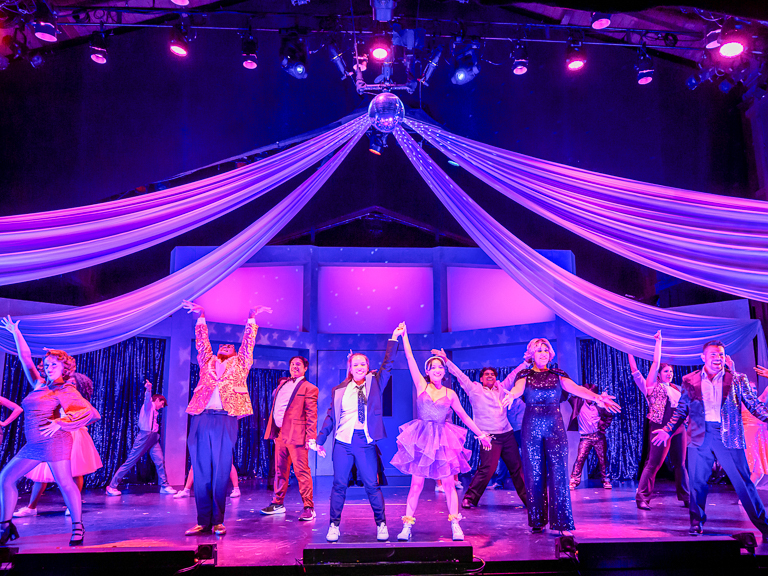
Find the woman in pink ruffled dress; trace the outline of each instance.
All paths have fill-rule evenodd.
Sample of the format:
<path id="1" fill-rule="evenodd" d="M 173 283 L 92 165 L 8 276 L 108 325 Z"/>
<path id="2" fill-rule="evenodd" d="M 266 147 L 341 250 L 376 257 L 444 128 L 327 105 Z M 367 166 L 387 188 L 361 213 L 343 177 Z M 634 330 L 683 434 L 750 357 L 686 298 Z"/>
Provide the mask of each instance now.
<path id="1" fill-rule="evenodd" d="M 452 476 L 470 471 L 469 459 L 471 452 L 464 447 L 467 431 L 445 420 L 452 409 L 476 436 L 486 451 L 491 448 L 490 436 L 482 432 L 464 410 L 455 392 L 442 384 L 447 374 L 446 366 L 440 357 L 432 356 L 425 363 L 426 376 L 422 375 L 414 358 L 406 329 L 402 336 L 409 367 L 417 393 L 417 410 L 418 418 L 401 426 L 397 441 L 398 450 L 391 462 L 398 470 L 413 477 L 407 499 L 406 513 L 403 517 L 403 530 L 397 535 L 400 541 L 410 540 L 419 498 L 426 478 L 441 480 L 445 489 L 453 540 L 464 540 L 464 535 L 459 523 L 462 518 L 458 509 L 458 497 Z"/>
<path id="2" fill-rule="evenodd" d="M 752 416 L 746 408 L 742 407 L 742 415 L 746 447 L 746 454 L 751 474 L 751 480 L 757 486 L 761 479 L 768 474 L 768 426 L 763 422 Z M 758 366 L 754 368 L 758 376 L 768 377 L 768 369 Z M 765 403 L 768 398 L 768 386 L 758 397 L 759 402 Z M 757 391 L 754 383 L 750 382 L 751 386 Z"/>

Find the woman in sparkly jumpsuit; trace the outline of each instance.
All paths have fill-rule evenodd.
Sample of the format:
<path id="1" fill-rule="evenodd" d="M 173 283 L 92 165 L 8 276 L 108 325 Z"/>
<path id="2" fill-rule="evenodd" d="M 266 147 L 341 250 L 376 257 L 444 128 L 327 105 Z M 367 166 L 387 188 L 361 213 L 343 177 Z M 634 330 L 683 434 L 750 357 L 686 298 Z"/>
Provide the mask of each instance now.
<path id="1" fill-rule="evenodd" d="M 83 544 L 84 529 L 81 519 L 81 496 L 71 472 L 72 431 L 101 418 L 95 408 L 80 395 L 71 379 L 76 367 L 75 360 L 62 350 L 48 350 L 39 369 L 33 362 L 30 349 L 18 328 L 18 322 L 13 322 L 9 316 L 1 320 L 0 325 L 13 335 L 24 372 L 33 389 L 22 401 L 25 417 L 25 431 L 26 443 L 0 472 L 0 529 L 0 545 L 6 544 L 8 540 L 18 538 L 18 533 L 11 520 L 18 498 L 17 481 L 42 462 L 47 462 L 63 496 L 72 518 L 72 534 L 70 546 Z M 60 418 L 60 410 L 65 413 Z"/>
<path id="2" fill-rule="evenodd" d="M 524 477 L 529 496 L 528 515 L 532 533 L 540 533 L 549 522 L 551 528 L 569 536 L 574 528 L 569 487 L 569 478 L 567 466 L 568 454 L 568 441 L 560 409 L 563 390 L 587 400 L 593 401 L 610 412 L 620 412 L 620 407 L 605 393 L 599 395 L 573 382 L 564 371 L 547 367 L 556 354 L 546 338 L 536 338 L 529 343 L 524 357 L 526 362 L 533 362 L 533 368 L 521 371 L 513 387 L 507 394 L 503 402 L 508 406 L 521 395 L 526 405 L 522 428 L 522 445 Z"/>
<path id="3" fill-rule="evenodd" d="M 436 355 L 428 358 L 425 365 L 426 378 L 420 371 L 413 355 L 406 328 L 402 336 L 409 367 L 417 394 L 416 401 L 418 418 L 400 426 L 397 442 L 398 449 L 391 462 L 398 470 L 413 477 L 406 503 L 406 513 L 403 517 L 403 530 L 397 535 L 400 541 L 410 540 L 419 498 L 426 478 L 442 480 L 445 491 L 453 540 L 464 540 L 464 535 L 459 523 L 461 519 L 458 507 L 458 497 L 452 476 L 471 470 L 468 461 L 471 452 L 464 447 L 467 430 L 446 421 L 452 409 L 476 436 L 485 450 L 491 449 L 490 436 L 482 432 L 464 410 L 456 393 L 442 384 L 447 372 L 444 359 Z"/>

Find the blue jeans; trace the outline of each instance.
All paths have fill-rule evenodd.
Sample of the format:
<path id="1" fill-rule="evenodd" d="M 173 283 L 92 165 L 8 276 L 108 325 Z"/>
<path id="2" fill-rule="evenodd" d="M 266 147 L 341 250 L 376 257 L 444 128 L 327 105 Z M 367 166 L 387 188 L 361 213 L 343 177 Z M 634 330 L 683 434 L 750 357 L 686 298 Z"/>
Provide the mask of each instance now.
<path id="1" fill-rule="evenodd" d="M 149 452 L 150 457 L 155 465 L 160 486 L 164 487 L 168 485 L 168 481 L 164 467 L 164 459 L 162 450 L 159 443 L 159 434 L 156 432 L 150 432 L 141 430 L 137 435 L 127 457 L 126 461 L 122 464 L 113 477 L 109 485 L 112 488 L 117 489 L 122 479 L 136 464 L 143 455 Z"/>
<path id="2" fill-rule="evenodd" d="M 375 521 L 377 525 L 385 521 L 385 507 L 383 495 L 378 482 L 377 471 L 377 456 L 375 443 L 368 443 L 364 431 L 356 430 L 352 437 L 352 442 L 348 444 L 335 440 L 333 450 L 334 479 L 330 499 L 330 522 L 338 526 L 345 501 L 350 472 L 353 464 L 357 466 L 358 478 L 362 479 L 364 487 L 374 514 Z"/>

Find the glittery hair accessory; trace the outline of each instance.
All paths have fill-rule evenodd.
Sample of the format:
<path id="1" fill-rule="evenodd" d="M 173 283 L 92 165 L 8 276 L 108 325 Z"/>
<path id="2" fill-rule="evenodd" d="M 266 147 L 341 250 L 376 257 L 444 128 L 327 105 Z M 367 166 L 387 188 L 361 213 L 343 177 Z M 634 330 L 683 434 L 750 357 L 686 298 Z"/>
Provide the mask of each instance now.
<path id="1" fill-rule="evenodd" d="M 425 363 L 425 368 L 424 366 L 425 373 L 427 373 L 429 369 L 431 361 L 436 359 L 439 360 L 444 367 L 445 368 L 447 367 L 445 362 L 443 358 L 439 356 L 435 355 L 428 358 Z"/>

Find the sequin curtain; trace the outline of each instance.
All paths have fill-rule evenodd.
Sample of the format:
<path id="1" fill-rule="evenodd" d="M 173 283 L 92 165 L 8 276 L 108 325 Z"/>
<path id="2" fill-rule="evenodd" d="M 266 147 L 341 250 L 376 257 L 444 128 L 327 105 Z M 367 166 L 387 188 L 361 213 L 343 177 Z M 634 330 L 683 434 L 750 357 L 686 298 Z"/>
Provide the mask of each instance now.
<path id="1" fill-rule="evenodd" d="M 103 467 L 85 478 L 85 486 L 89 488 L 104 487 L 125 459 L 138 430 L 138 418 L 145 391 L 144 380 L 152 381 L 154 393 L 161 393 L 163 385 L 163 370 L 166 346 L 166 341 L 162 339 L 136 337 L 103 349 L 74 356 L 77 362 L 77 371 L 86 375 L 94 381 L 94 394 L 90 401 L 101 414 L 101 419 L 87 428 L 102 459 Z M 19 404 L 31 389 L 28 384 L 19 361 L 15 355 L 8 354 L 4 365 L 2 395 Z M 23 413 L 10 427 L 2 446 L 1 453 L 3 467 L 25 442 L 23 430 Z M 152 483 L 157 480 L 154 467 L 146 454 L 126 479 L 131 483 Z M 25 479 L 19 487 L 26 491 L 31 483 Z"/>
<path id="2" fill-rule="evenodd" d="M 647 410 L 647 403 L 632 378 L 627 355 L 597 340 L 585 339 L 580 341 L 581 351 L 582 383 L 589 383 L 597 385 L 599 393 L 605 391 L 614 396 L 622 408 L 621 413 L 616 415 L 607 431 L 609 472 L 611 478 L 617 480 L 637 480 L 643 455 L 644 429 Z M 683 375 L 699 368 L 696 366 L 674 366 L 674 383 L 681 384 Z M 598 477 L 597 460 L 593 450 L 587 461 L 587 468 L 590 477 Z M 649 361 L 637 358 L 638 368 L 643 375 L 647 375 L 650 365 Z"/>
<path id="3" fill-rule="evenodd" d="M 273 456 L 274 442 L 264 438 L 272 401 L 272 395 L 281 378 L 291 376 L 287 370 L 252 368 L 248 374 L 247 385 L 253 408 L 253 415 L 240 419 L 239 424 L 238 440 L 235 447 L 234 462 L 239 476 L 268 478 L 269 472 L 270 460 Z M 199 381 L 199 365 L 192 363 L 190 370 L 190 398 Z M 191 463 L 187 457 L 187 470 Z"/>

